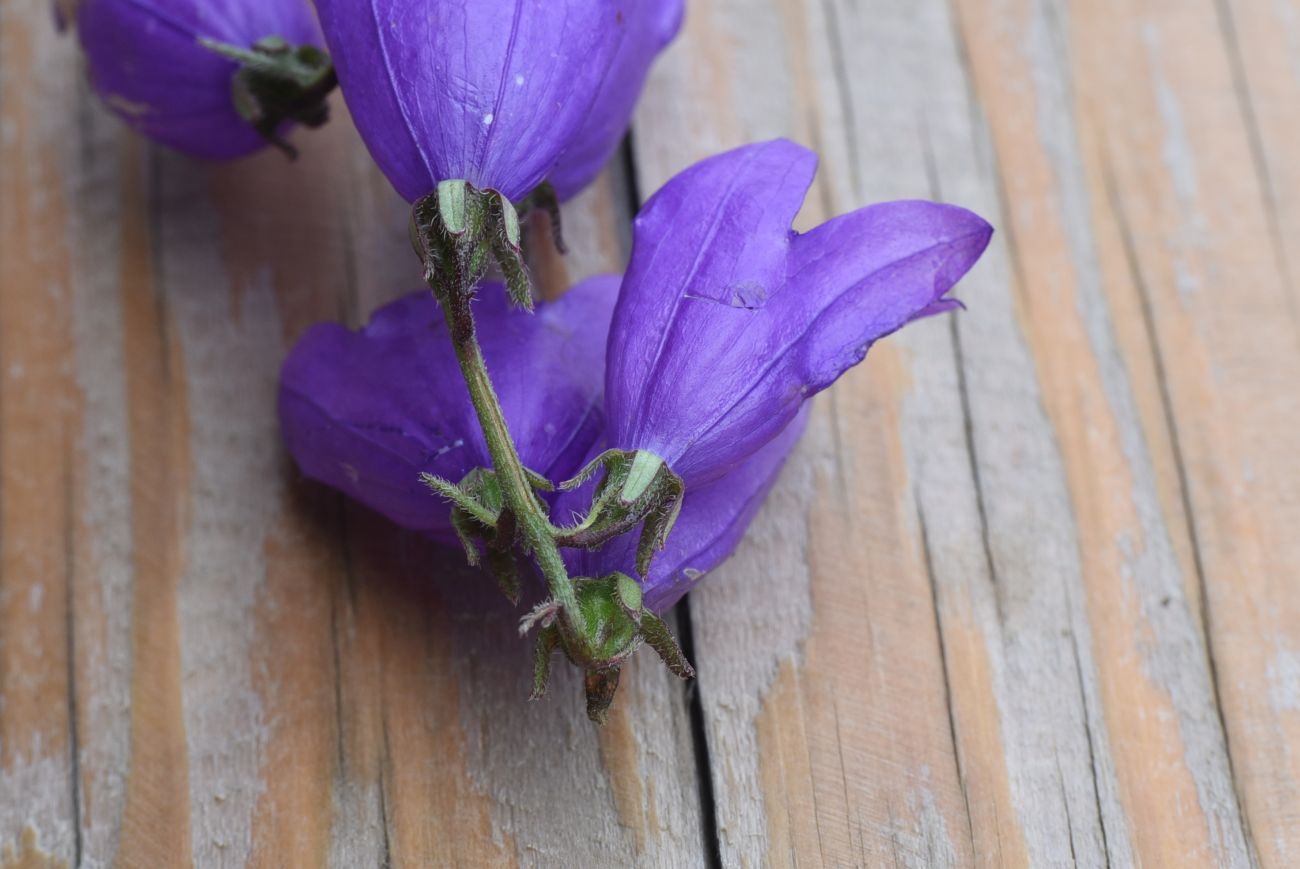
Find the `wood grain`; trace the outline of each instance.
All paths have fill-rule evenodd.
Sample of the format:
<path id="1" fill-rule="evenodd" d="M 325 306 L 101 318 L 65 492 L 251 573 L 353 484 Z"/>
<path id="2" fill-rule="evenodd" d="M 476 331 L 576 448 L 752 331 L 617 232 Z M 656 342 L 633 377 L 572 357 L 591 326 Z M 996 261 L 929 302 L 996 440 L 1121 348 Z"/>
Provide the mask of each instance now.
<path id="1" fill-rule="evenodd" d="M 526 704 L 532 658 L 515 631 L 516 614 L 462 588 L 477 582 L 440 552 L 298 477 L 279 445 L 274 400 L 278 364 L 294 339 L 318 319 L 361 322 L 377 304 L 420 287 L 405 229 L 406 209 L 368 160 L 340 103 L 329 130 L 301 141 L 304 157 L 292 167 L 272 153 L 229 165 L 207 166 L 155 149 L 125 132 L 86 92 L 73 43 L 54 36 L 45 2 L 23 0 L 0 9 L 0 108 L 3 118 L 0 432 L 0 853 L 5 865 L 165 866 L 308 865 L 547 865 L 573 858 L 589 864 L 697 865 L 704 860 L 694 753 L 682 687 L 656 667 L 632 677 L 608 731 L 598 733 L 586 723 L 578 684 L 561 678 L 546 703 Z M 627 211 L 619 178 L 611 174 L 566 211 L 574 253 L 562 263 L 539 252 L 539 271 L 554 293 L 571 280 L 618 266 L 625 255 Z"/>
<path id="2" fill-rule="evenodd" d="M 1133 132 L 1138 118 L 1111 115 L 1153 70 L 1116 56 L 1116 29 L 1145 37 L 1167 27 L 1182 56 L 1199 58 L 1195 107 L 1212 111 L 1235 101 L 1231 79 L 1205 81 L 1210 42 L 1223 54 L 1224 27 L 1181 4 L 937 3 L 719 3 L 691 17 L 686 38 L 660 70 L 639 117 L 637 144 L 645 190 L 704 153 L 761 136 L 790 135 L 818 148 L 825 159 L 804 223 L 874 200 L 914 196 L 942 197 L 1000 218 L 1001 239 L 963 291 L 973 309 L 947 325 L 914 326 L 833 390 L 800 458 L 742 553 L 696 596 L 693 608 L 725 863 L 985 864 L 1288 865 L 1285 850 L 1255 848 L 1251 787 L 1262 788 L 1269 825 L 1286 829 L 1290 811 L 1276 795 L 1278 764 L 1248 781 L 1221 723 L 1216 684 L 1224 659 L 1207 654 L 1202 614 L 1209 613 L 1211 648 L 1220 643 L 1214 597 L 1241 588 L 1238 569 L 1211 570 L 1199 526 L 1177 406 L 1167 411 L 1173 381 L 1212 377 L 1156 341 L 1149 320 L 1178 301 L 1144 302 L 1128 223 L 1114 210 L 1114 189 L 1152 202 L 1151 179 L 1141 174 L 1115 180 L 1096 152 L 1111 129 Z M 1286 370 L 1296 359 L 1290 317 L 1279 306 L 1270 332 L 1251 343 L 1260 361 L 1239 371 L 1239 388 L 1264 388 L 1267 357 Z M 934 792 L 939 773 L 955 767 L 963 801 L 939 815 L 949 851 L 935 850 L 932 824 L 905 795 Z M 845 655 L 818 654 L 844 635 L 869 662 L 880 645 L 909 678 L 902 694 L 890 693 Z M 926 689 L 937 685 L 946 703 L 952 738 L 898 751 L 896 727 L 915 739 L 934 718 Z M 1219 154 L 1215 192 L 1255 184 L 1248 150 Z M 1217 211 L 1225 237 L 1267 215 L 1266 202 L 1239 200 Z M 1188 144 L 1125 140 L 1124 154 L 1177 164 Z M 917 564 L 929 571 L 933 621 L 909 620 L 897 597 L 922 598 Z M 843 727 L 845 692 L 889 705 L 882 725 L 864 711 Z M 1236 685 L 1260 702 L 1265 662 L 1235 668 Z M 1263 286 L 1278 286 L 1278 262 L 1261 230 L 1252 268 L 1273 271 Z M 860 753 L 891 758 L 887 773 L 845 774 Z M 1205 127 L 1245 141 L 1251 134 L 1241 115 Z M 772 631 L 770 622 L 793 607 L 802 617 L 793 636 Z M 882 426 L 900 430 L 905 458 L 870 433 Z M 1252 726 L 1249 752 L 1293 743 L 1284 732 L 1259 742 Z M 793 545 L 813 554 L 794 571 L 777 556 Z M 1259 564 L 1261 578 L 1295 575 L 1290 563 Z M 1271 415 L 1294 403 L 1259 397 L 1252 411 Z M 881 623 L 905 626 L 904 639 L 881 641 Z M 1193 17 L 1201 25 L 1202 51 L 1186 48 Z M 1250 610 L 1264 594 L 1232 596 Z M 1205 496 L 1215 507 L 1222 493 L 1207 483 Z M 912 813 L 872 810 L 882 800 Z M 1200 413 L 1194 426 L 1223 427 Z M 1268 648 L 1238 637 L 1236 648 Z M 1288 503 L 1280 490 L 1265 503 Z"/>
<path id="3" fill-rule="evenodd" d="M 969 206 L 996 223 L 995 245 L 959 291 L 970 310 L 905 329 L 818 401 L 809 431 L 741 550 L 678 613 L 701 676 L 686 690 L 651 658 L 634 662 L 604 731 L 588 726 L 573 674 L 559 673 L 546 701 L 526 704 L 531 663 L 511 610 L 447 554 L 299 476 L 279 445 L 274 403 L 278 364 L 297 337 L 322 318 L 359 325 L 376 306 L 419 287 L 402 204 L 370 161 L 342 106 L 292 166 L 270 153 L 222 166 L 195 163 L 134 138 L 89 95 L 72 41 L 54 34 L 46 0 L 5 0 L 0 7 L 0 866 L 832 865 L 837 866 L 1293 866 L 1300 858 L 1300 539 L 1300 469 L 1295 433 L 1300 424 L 1300 168 L 1290 154 L 1300 131 L 1300 2 L 1292 0 L 715 0 L 690 4 L 685 33 L 653 70 L 626 155 L 564 212 L 569 257 L 555 255 L 544 222 L 532 221 L 529 258 L 547 294 L 626 261 L 632 205 L 694 160 L 752 140 L 786 135 L 815 148 L 823 159 L 799 229 L 873 201 L 924 196 Z"/>
<path id="4" fill-rule="evenodd" d="M 1300 417 L 1293 377 L 1300 371 L 1300 324 L 1288 258 L 1295 239 L 1279 216 L 1286 186 L 1274 187 L 1263 147 L 1263 129 L 1276 135 L 1290 113 L 1275 116 L 1251 95 L 1247 70 L 1259 71 L 1238 20 L 1266 47 L 1279 37 L 1264 34 L 1266 5 L 1195 3 L 1168 9 L 1163 16 L 1121 26 L 1098 15 L 1086 20 L 1085 46 L 1123 59 L 1111 71 L 1140 64 L 1149 71 L 1145 87 L 1121 86 L 1116 75 L 1097 76 L 1091 83 L 1099 167 L 1093 175 L 1111 178 L 1115 218 L 1129 241 L 1135 290 L 1146 299 L 1153 342 L 1165 359 L 1168 411 L 1182 460 L 1190 524 L 1204 578 L 1205 617 L 1245 826 L 1261 863 L 1285 866 L 1296 859 L 1295 795 L 1299 770 L 1290 757 L 1297 734 L 1284 674 L 1293 654 L 1297 593 L 1289 578 L 1300 574 L 1300 551 L 1282 516 L 1296 499 L 1297 460 L 1283 431 Z M 1287 3 L 1269 6 L 1280 29 L 1289 20 Z M 1136 140 L 1160 148 L 1144 160 L 1131 143 Z M 1149 195 L 1137 196 L 1138 176 Z"/>

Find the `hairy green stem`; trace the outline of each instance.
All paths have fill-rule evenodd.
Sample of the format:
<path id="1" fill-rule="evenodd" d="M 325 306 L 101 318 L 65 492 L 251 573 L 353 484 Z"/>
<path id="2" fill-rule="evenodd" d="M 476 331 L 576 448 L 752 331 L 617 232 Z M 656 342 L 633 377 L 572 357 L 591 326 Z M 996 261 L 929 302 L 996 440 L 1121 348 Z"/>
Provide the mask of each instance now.
<path id="1" fill-rule="evenodd" d="M 437 294 L 442 305 L 460 367 L 488 447 L 505 505 L 516 516 L 519 532 L 533 552 L 554 600 L 560 607 L 564 618 L 580 633 L 585 621 L 578 604 L 573 580 L 569 575 L 553 535 L 549 518 L 537 502 L 532 485 L 515 447 L 477 342 L 468 289 L 462 280 L 460 285 Z"/>

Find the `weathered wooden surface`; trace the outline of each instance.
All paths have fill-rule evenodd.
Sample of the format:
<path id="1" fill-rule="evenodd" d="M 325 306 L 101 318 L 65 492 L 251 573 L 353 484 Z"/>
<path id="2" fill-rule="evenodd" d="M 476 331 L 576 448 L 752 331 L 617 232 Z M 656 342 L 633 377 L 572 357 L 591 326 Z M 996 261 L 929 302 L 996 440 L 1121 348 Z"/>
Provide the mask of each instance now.
<path id="1" fill-rule="evenodd" d="M 319 318 L 360 322 L 374 306 L 417 285 L 402 209 L 340 113 L 291 168 L 273 153 L 231 166 L 201 166 L 133 139 L 87 95 L 72 43 L 52 34 L 46 0 L 4 0 L 0 5 L 0 866 L 525 865 L 1295 866 L 1300 863 L 1300 267 L 1300 1 L 1281 0 L 695 0 L 682 37 L 655 69 L 632 135 L 631 158 L 565 211 L 572 256 L 538 255 L 537 270 L 551 289 L 623 262 L 630 201 L 704 154 L 781 134 L 816 147 L 824 161 L 801 226 L 880 198 L 935 197 L 980 210 L 1001 230 L 988 257 L 961 289 L 970 311 L 920 324 L 891 339 L 819 402 L 812 428 L 740 553 L 692 597 L 682 622 L 701 674 L 685 691 L 650 660 L 634 667 L 603 733 L 586 725 L 574 680 L 562 677 L 545 703 L 525 704 L 528 662 L 510 613 L 427 546 L 295 475 L 277 442 L 273 403 L 276 367 L 292 340 Z"/>

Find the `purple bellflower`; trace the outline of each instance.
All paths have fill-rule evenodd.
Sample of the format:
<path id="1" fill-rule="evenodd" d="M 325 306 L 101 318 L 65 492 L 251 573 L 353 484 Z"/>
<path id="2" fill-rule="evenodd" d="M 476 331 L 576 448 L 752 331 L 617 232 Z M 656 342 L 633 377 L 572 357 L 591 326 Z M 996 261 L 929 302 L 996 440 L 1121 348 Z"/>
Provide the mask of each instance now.
<path id="1" fill-rule="evenodd" d="M 106 105 L 139 133 L 195 157 L 223 160 L 247 155 L 270 142 L 288 149 L 278 138 L 291 121 L 317 127 L 327 119 L 326 95 L 335 83 L 308 0 L 80 0 L 76 10 L 77 28 L 93 86 Z"/>
<path id="2" fill-rule="evenodd" d="M 635 221 L 633 251 L 611 327 L 606 374 L 607 443 L 618 450 L 641 450 L 658 456 L 681 478 L 687 492 L 722 478 L 786 429 L 806 400 L 862 360 L 872 343 L 914 320 L 960 306 L 945 295 L 981 256 L 993 231 L 983 219 L 960 207 L 920 201 L 900 201 L 871 206 L 831 220 L 802 235 L 790 229 L 815 174 L 816 155 L 790 142 L 779 140 L 742 148 L 707 159 L 676 176 L 651 198 Z"/>
<path id="3" fill-rule="evenodd" d="M 316 325 L 297 343 L 282 369 L 279 404 L 281 426 L 289 450 L 304 474 L 351 496 L 399 524 L 454 544 L 450 505 L 420 481 L 425 472 L 456 482 L 491 462 L 437 302 L 427 290 L 406 296 L 376 311 L 368 325 L 357 333 L 331 323 Z M 616 296 L 618 276 L 604 276 L 581 283 L 556 302 L 538 304 L 535 315 L 511 308 L 503 290 L 486 284 L 475 302 L 482 351 L 525 466 L 552 479 L 572 474 L 600 434 L 604 341 Z"/>
<path id="4" fill-rule="evenodd" d="M 422 0 L 317 0 L 317 10 L 355 123 L 375 159 L 399 193 L 412 202 L 432 192 L 441 181 L 462 180 L 517 201 L 549 179 L 562 199 L 572 195 L 592 180 L 609 157 L 625 129 L 652 60 L 679 30 L 684 0 L 473 0 L 469 2 L 432 2 Z"/>

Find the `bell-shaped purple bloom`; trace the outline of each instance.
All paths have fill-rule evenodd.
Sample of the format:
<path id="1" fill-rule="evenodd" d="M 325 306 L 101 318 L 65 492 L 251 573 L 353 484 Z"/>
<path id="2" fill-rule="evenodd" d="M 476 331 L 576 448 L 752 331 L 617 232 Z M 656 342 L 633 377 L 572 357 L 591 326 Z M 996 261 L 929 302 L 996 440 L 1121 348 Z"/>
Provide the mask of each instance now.
<path id="1" fill-rule="evenodd" d="M 81 0 L 77 10 L 77 28 L 94 89 L 109 107 L 139 133 L 188 154 L 206 159 L 232 159 L 262 148 L 267 142 L 236 109 L 232 97 L 232 82 L 240 65 L 201 43 L 200 39 L 248 50 L 261 40 L 277 36 L 293 46 L 321 44 L 308 0 Z"/>
<path id="2" fill-rule="evenodd" d="M 773 439 L 716 482 L 700 488 L 686 491 L 680 514 L 663 550 L 657 554 L 641 584 L 647 608 L 663 614 L 734 552 L 777 479 L 783 466 L 805 428 L 808 406 Z M 638 534 L 634 532 L 621 536 L 598 550 L 576 552 L 568 557 L 575 574 L 598 577 L 617 571 L 635 576 Z M 566 519 L 571 512 L 580 515 L 592 493 L 592 486 L 584 486 L 580 491 L 562 496 L 556 507 L 557 518 Z"/>
<path id="3" fill-rule="evenodd" d="M 975 214 L 957 207 L 921 201 L 888 202 L 841 216 L 801 235 L 790 228 L 815 174 L 816 155 L 790 142 L 782 140 L 744 147 L 701 162 L 672 179 L 653 196 L 635 221 L 633 252 L 611 328 L 606 377 L 607 441 L 612 448 L 641 449 L 661 456 L 692 490 L 722 477 L 784 430 L 806 400 L 862 360 L 871 344 L 915 319 L 959 306 L 945 295 L 982 254 L 993 229 Z"/>
<path id="4" fill-rule="evenodd" d="M 373 157 L 398 191 L 411 202 L 433 191 L 439 181 L 461 179 L 517 200 L 550 178 L 563 198 L 576 192 L 600 171 L 626 126 L 652 59 L 677 31 L 682 16 L 683 0 L 473 0 L 469 2 L 430 2 L 426 0 L 316 0 L 322 24 L 352 116 Z"/>
<path id="5" fill-rule="evenodd" d="M 449 504 L 419 481 L 422 472 L 457 482 L 474 468 L 492 465 L 436 299 L 427 290 L 409 295 L 376 311 L 367 327 L 356 333 L 336 324 L 318 324 L 299 341 L 283 366 L 279 403 L 281 425 L 288 449 L 305 475 L 338 489 L 402 525 L 453 542 Z M 604 347 L 619 277 L 606 275 L 581 283 L 555 302 L 539 304 L 535 315 L 512 308 L 500 286 L 484 285 L 475 304 L 481 348 L 510 429 L 525 466 L 555 480 L 572 475 L 600 434 Z"/>

